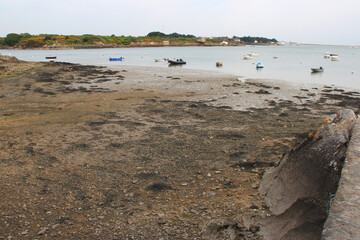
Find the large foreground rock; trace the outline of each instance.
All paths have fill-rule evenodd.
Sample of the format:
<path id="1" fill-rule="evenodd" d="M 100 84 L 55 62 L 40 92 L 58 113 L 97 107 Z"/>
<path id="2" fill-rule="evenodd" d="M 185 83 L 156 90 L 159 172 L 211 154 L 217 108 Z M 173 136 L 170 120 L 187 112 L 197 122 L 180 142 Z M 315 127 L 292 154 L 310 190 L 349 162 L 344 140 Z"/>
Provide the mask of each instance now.
<path id="1" fill-rule="evenodd" d="M 360 239 L 360 188 L 359 184 L 360 176 L 360 119 L 358 119 L 353 129 L 351 141 L 349 145 L 345 164 L 342 171 L 342 176 L 340 180 L 338 189 L 332 202 L 328 218 L 324 226 L 322 238 L 324 240 L 333 240 L 331 239 L 343 240 Z"/>
<path id="2" fill-rule="evenodd" d="M 323 225 L 326 219 L 329 203 L 337 188 L 346 154 L 349 141 L 351 137 L 351 132 L 356 120 L 356 114 L 351 110 L 343 110 L 338 113 L 330 116 L 318 130 L 315 134 L 309 134 L 308 138 L 298 147 L 285 154 L 278 166 L 270 170 L 265 173 L 259 188 L 260 193 L 265 199 L 270 209 L 274 215 L 268 218 L 259 221 L 261 227 L 259 232 L 267 239 L 320 239 Z"/>

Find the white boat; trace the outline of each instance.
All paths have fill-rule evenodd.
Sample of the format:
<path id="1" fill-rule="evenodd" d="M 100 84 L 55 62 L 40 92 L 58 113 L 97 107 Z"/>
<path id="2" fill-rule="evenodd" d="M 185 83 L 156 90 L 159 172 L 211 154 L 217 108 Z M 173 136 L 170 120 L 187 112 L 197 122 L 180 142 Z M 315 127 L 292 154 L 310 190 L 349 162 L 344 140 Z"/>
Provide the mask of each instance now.
<path id="1" fill-rule="evenodd" d="M 254 58 L 248 54 L 245 54 L 242 59 L 245 60 L 250 60 Z"/>
<path id="2" fill-rule="evenodd" d="M 325 52 L 324 58 L 330 58 L 330 53 L 329 52 Z"/>
<path id="3" fill-rule="evenodd" d="M 259 54 L 252 52 L 248 54 L 246 54 L 252 57 L 256 57 L 260 55 Z"/>
<path id="4" fill-rule="evenodd" d="M 155 62 L 164 62 L 169 60 L 165 58 L 164 58 L 160 59 L 155 59 Z"/>
<path id="5" fill-rule="evenodd" d="M 339 61 L 340 60 L 338 55 L 336 54 L 330 54 L 330 57 L 331 61 Z"/>

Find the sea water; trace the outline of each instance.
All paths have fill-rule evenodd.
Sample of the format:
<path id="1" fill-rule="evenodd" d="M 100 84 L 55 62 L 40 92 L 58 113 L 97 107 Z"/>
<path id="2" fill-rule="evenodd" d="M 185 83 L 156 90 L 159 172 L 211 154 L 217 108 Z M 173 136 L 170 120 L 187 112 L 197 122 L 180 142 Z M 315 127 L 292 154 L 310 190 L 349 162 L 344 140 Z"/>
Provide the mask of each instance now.
<path id="1" fill-rule="evenodd" d="M 345 46 L 319 46 L 301 45 L 299 46 L 244 46 L 232 47 L 228 46 L 220 47 L 162 47 L 140 48 L 114 48 L 92 49 L 52 50 L 0 50 L 0 54 L 14 56 L 21 60 L 32 61 L 49 61 L 44 58 L 48 56 L 57 56 L 57 61 L 103 66 L 118 68 L 122 66 L 139 66 L 158 67 L 165 68 L 170 66 L 165 62 L 155 62 L 155 59 L 167 58 L 170 59 L 180 58 L 187 62 L 187 65 L 174 66 L 179 69 L 192 69 L 223 72 L 224 73 L 233 74 L 240 78 L 249 79 L 249 78 L 279 80 L 308 84 L 313 83 L 317 84 L 334 85 L 340 87 L 346 87 L 354 89 L 360 89 L 360 48 L 349 47 Z M 339 55 L 340 61 L 334 61 L 324 58 L 325 52 L 335 53 Z M 259 55 L 250 60 L 242 60 L 243 54 L 254 53 Z M 322 66 L 325 72 L 319 73 L 311 73 L 311 68 L 316 68 Z M 109 62 L 109 57 L 123 57 L 124 61 Z M 265 65 L 263 69 L 256 69 L 256 63 L 261 62 Z M 223 67 L 216 67 L 216 62 L 223 62 Z"/>

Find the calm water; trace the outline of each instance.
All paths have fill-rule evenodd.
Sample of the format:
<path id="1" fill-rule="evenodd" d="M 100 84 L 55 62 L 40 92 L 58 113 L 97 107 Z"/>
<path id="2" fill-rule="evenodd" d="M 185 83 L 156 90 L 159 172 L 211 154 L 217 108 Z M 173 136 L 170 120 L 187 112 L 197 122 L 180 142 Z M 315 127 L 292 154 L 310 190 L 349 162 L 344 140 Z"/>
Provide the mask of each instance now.
<path id="1" fill-rule="evenodd" d="M 63 61 L 75 63 L 105 66 L 141 66 L 168 67 L 167 62 L 162 62 L 156 63 L 154 60 L 158 58 L 181 58 L 188 62 L 186 65 L 175 67 L 187 69 L 195 69 L 217 71 L 234 74 L 240 77 L 251 78 L 258 78 L 291 81 L 298 82 L 306 84 L 310 83 L 333 84 L 341 87 L 360 88 L 360 48 L 356 48 L 336 46 L 247 46 L 243 47 L 175 47 L 153 48 L 134 48 L 100 49 L 60 50 L 0 50 L 1 54 L 15 56 L 21 60 L 34 61 L 46 61 L 45 56 L 57 56 L 57 61 Z M 340 56 L 340 61 L 333 61 L 323 58 L 325 52 L 336 53 Z M 260 56 L 255 57 L 251 60 L 242 60 L 243 55 L 252 52 L 256 53 Z M 311 74 L 310 68 L 322 66 L 325 69 L 323 73 Z M 120 57 L 124 57 L 126 61 L 120 62 L 109 62 L 108 57 Z M 266 66 L 258 71 L 255 66 L 256 62 L 261 62 Z M 223 67 L 218 68 L 214 65 L 219 61 L 223 62 Z M 278 56 L 278 59 L 274 59 L 273 56 Z"/>

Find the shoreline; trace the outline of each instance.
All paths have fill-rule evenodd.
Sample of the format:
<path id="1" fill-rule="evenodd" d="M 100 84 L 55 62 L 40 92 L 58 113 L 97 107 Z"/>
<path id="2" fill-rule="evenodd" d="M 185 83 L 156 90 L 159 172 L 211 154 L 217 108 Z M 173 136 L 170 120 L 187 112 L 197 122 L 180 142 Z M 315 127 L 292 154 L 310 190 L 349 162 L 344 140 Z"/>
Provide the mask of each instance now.
<path id="1" fill-rule="evenodd" d="M 201 44 L 197 45 L 198 44 L 172 45 L 164 45 L 160 44 L 158 45 L 123 45 L 100 45 L 78 46 L 70 46 L 54 47 L 50 47 L 28 48 L 21 48 L 11 47 L 1 48 L 0 46 L 0 50 L 56 50 L 87 49 L 96 49 L 117 48 L 150 48 L 155 47 L 153 48 L 172 47 L 233 47 L 237 46 L 242 47 L 248 45 L 242 44 L 233 44 L 227 45 L 213 44 L 205 45 Z M 274 46 L 269 44 L 267 45 L 263 44 L 265 45 L 253 45 L 256 46 Z"/>
<path id="2" fill-rule="evenodd" d="M 45 238 L 160 239 L 189 239 L 202 238 L 213 222 L 229 219 L 245 235 L 254 239 L 259 237 L 258 232 L 243 225 L 243 218 L 247 216 L 264 216 L 269 213 L 268 207 L 258 192 L 259 182 L 264 171 L 277 164 L 283 154 L 301 142 L 321 125 L 328 115 L 346 107 L 359 113 L 360 93 L 328 86 L 305 89 L 278 83 L 267 83 L 255 80 L 242 82 L 230 75 L 200 71 L 144 68 L 123 66 L 116 69 L 67 63 L 19 62 L 0 62 L 0 84 L 1 88 L 0 125 L 2 155 L 0 159 L 0 186 L 4 195 L 0 205 L 0 238 Z"/>
<path id="3" fill-rule="evenodd" d="M 272 55 L 276 55 L 278 51 L 282 52 L 282 49 L 274 47 L 267 49 L 252 49 L 251 47 L 239 48 L 235 47 L 234 49 L 217 47 L 208 48 L 207 52 L 204 48 L 198 48 L 193 51 L 191 47 L 184 51 L 179 51 L 186 46 L 179 49 L 171 47 L 167 50 L 160 48 L 144 50 L 119 49 L 107 50 L 94 49 L 84 50 L 79 49 L 75 50 L 59 50 L 59 53 L 51 50 L 42 52 L 35 49 L 33 54 L 30 50 L 0 50 L 3 54 L 16 56 L 31 61 L 37 60 L 40 61 L 44 60 L 46 55 L 57 55 L 58 61 L 71 61 L 86 64 L 106 65 L 105 66 L 130 64 L 135 65 L 142 65 L 155 66 L 154 59 L 167 55 L 172 57 L 184 54 L 183 58 L 188 58 L 188 64 L 182 68 L 201 68 L 207 71 L 215 70 L 215 61 L 223 60 L 225 66 L 217 71 L 244 76 L 247 78 L 270 78 L 276 80 L 283 80 L 288 81 L 301 82 L 307 85 L 313 82 L 319 82 L 325 85 L 335 84 L 335 86 L 343 88 L 350 88 L 357 90 L 356 80 L 359 73 L 352 66 L 344 67 L 340 67 L 346 63 L 344 62 L 349 60 L 348 57 L 341 62 L 325 62 L 323 58 L 316 60 L 307 55 L 302 56 L 304 64 L 293 61 L 286 63 L 284 60 L 289 58 L 280 56 L 280 60 L 273 60 Z M 232 54 L 231 57 L 217 57 L 217 52 L 224 52 L 233 51 L 237 53 L 256 51 L 260 53 L 259 59 L 253 59 L 254 63 L 257 61 L 265 61 L 266 68 L 259 71 L 254 71 L 255 66 L 248 64 L 250 61 L 242 61 L 236 54 Z M 314 66 L 308 62 L 321 62 L 317 64 L 323 65 L 326 71 L 319 74 L 310 74 L 310 69 Z M 125 61 L 120 63 L 109 62 L 107 57 L 125 55 Z M 191 59 L 191 52 L 197 52 L 204 53 L 205 60 L 198 58 Z M 214 52 L 214 57 L 208 58 L 206 54 L 208 52 Z M 289 54 L 295 50 L 291 48 Z M 79 53 L 82 56 L 76 57 Z M 162 63 L 157 63 L 158 67 Z M 353 50 L 347 50 L 349 53 Z M 82 53 L 76 51 L 85 51 Z"/>
<path id="4" fill-rule="evenodd" d="M 84 49 L 96 49 L 119 48 L 146 48 L 181 47 L 236 47 L 255 46 L 253 47 L 260 46 L 276 46 L 280 47 L 287 46 L 315 46 L 334 47 L 338 47 L 359 48 L 360 45 L 342 45 L 320 44 L 316 44 L 298 43 L 290 45 L 272 44 L 230 44 L 226 45 L 218 44 L 186 44 L 180 45 L 176 44 L 170 45 L 157 44 L 141 45 L 142 44 L 136 45 L 99 45 L 77 46 L 60 46 L 48 47 L 28 48 L 6 47 L 0 47 L 0 50 L 61 50 Z"/>

